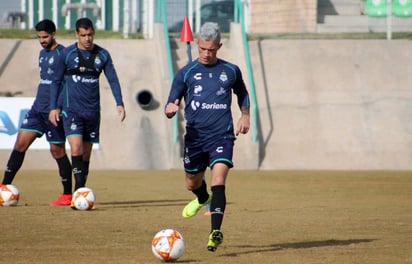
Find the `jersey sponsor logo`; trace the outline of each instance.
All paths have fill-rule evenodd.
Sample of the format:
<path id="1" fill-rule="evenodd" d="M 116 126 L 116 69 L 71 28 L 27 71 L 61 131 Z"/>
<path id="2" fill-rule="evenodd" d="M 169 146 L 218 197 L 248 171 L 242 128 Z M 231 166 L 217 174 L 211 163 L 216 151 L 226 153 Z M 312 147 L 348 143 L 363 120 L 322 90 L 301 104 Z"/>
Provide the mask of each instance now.
<path id="1" fill-rule="evenodd" d="M 195 74 L 194 74 L 193 78 L 196 80 L 201 80 L 202 78 L 202 73 L 197 73 Z"/>
<path id="2" fill-rule="evenodd" d="M 194 92 L 195 96 L 200 96 L 198 95 L 203 89 L 201 85 L 200 85 L 195 85 L 194 88 Z"/>
<path id="3" fill-rule="evenodd" d="M 196 101 L 193 100 L 190 105 L 191 105 L 191 108 L 195 111 L 199 108 L 200 104 L 200 102 Z"/>
<path id="4" fill-rule="evenodd" d="M 226 93 L 226 91 L 223 87 L 219 87 L 221 88 L 216 92 L 216 95 L 220 96 Z"/>
<path id="5" fill-rule="evenodd" d="M 47 80 L 46 78 L 46 80 L 42 79 L 40 80 L 40 84 L 44 84 L 48 85 L 52 84 L 52 81 L 51 80 Z"/>
<path id="6" fill-rule="evenodd" d="M 227 104 L 223 104 L 213 103 L 210 104 L 206 103 L 201 103 L 198 101 L 192 100 L 190 104 L 191 108 L 195 111 L 200 108 L 200 109 L 205 110 L 224 110 L 228 108 Z"/>
<path id="7" fill-rule="evenodd" d="M 211 103 L 213 104 L 202 103 L 201 105 L 201 109 L 212 110 L 228 109 L 227 108 L 227 104 L 223 104 Z"/>
<path id="8" fill-rule="evenodd" d="M 73 82 L 78 83 L 78 82 L 83 83 L 95 83 L 99 81 L 99 79 L 97 78 L 88 78 L 82 77 L 78 75 L 72 75 L 72 78 Z"/>

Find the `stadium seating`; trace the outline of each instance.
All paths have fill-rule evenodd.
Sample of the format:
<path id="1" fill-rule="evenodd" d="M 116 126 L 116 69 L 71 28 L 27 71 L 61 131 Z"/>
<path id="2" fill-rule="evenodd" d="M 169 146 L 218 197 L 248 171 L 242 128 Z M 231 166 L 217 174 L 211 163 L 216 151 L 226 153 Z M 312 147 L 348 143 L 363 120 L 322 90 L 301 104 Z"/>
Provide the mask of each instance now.
<path id="1" fill-rule="evenodd" d="M 367 16 L 374 17 L 383 17 L 387 16 L 387 4 L 386 0 L 366 0 L 365 7 L 365 13 Z"/>
<path id="2" fill-rule="evenodd" d="M 392 5 L 392 13 L 394 16 L 401 17 L 412 17 L 412 0 L 393 0 Z"/>

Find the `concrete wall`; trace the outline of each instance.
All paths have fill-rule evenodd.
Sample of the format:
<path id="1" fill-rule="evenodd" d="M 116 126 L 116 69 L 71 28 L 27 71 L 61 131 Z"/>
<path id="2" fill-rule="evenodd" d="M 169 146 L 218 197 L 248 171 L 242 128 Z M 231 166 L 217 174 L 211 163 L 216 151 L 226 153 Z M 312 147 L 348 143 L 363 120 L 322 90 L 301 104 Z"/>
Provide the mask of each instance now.
<path id="1" fill-rule="evenodd" d="M 237 139 L 234 161 L 237 169 L 395 169 L 412 170 L 412 91 L 409 86 L 412 81 L 411 69 L 412 49 L 409 41 L 363 40 L 264 40 L 249 42 L 258 102 L 258 147 L 251 142 L 250 133 Z M 100 149 L 93 151 L 92 169 L 158 169 L 181 168 L 180 149 L 172 143 L 172 122 L 163 116 L 163 105 L 167 95 L 169 83 L 163 47 L 164 40 L 95 40 L 111 51 L 122 84 L 128 119 L 121 124 L 117 117 L 113 98 L 104 78 L 102 78 L 102 121 Z M 36 62 L 39 46 L 36 40 L 24 40 L 14 57 L 0 79 L 0 89 L 23 90 L 25 96 L 34 96 L 38 77 Z M 55 168 L 55 163 L 48 152 L 32 150 L 27 153 L 24 169 L 46 169 Z M 240 65 L 247 80 L 238 39 L 226 41 L 221 54 L 227 56 Z M 136 94 L 143 89 L 149 89 L 159 104 L 159 108 L 149 111 L 142 110 L 135 101 Z M 0 166 L 4 168 L 10 151 L 0 150 Z M 12 47 L 14 42 L 9 40 L 0 40 L 0 47 Z M 1 50 L 0 58 L 4 58 L 7 51 Z"/>
<path id="2" fill-rule="evenodd" d="M 412 81 L 411 69 L 412 49 L 409 41 L 363 40 L 266 40 L 261 42 L 250 43 L 256 82 L 259 108 L 261 169 L 377 169 L 406 170 L 412 168 L 412 91 L 410 85 Z"/>
<path id="3" fill-rule="evenodd" d="M 316 32 L 317 22 L 317 0 L 251 0 L 251 23 L 249 33 L 256 34 L 268 34 L 290 32 L 290 33 L 299 32 Z"/>

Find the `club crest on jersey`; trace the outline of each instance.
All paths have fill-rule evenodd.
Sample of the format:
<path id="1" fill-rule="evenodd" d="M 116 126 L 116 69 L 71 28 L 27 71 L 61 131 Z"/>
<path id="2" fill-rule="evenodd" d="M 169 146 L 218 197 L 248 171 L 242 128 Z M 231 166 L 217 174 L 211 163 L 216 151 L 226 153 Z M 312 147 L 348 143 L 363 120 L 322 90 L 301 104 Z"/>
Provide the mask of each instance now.
<path id="1" fill-rule="evenodd" d="M 52 65 L 54 62 L 54 56 L 53 56 L 49 58 L 48 63 L 50 65 Z"/>
<path id="2" fill-rule="evenodd" d="M 222 71 L 219 77 L 220 81 L 225 82 L 228 80 L 228 77 L 225 71 Z"/>
<path id="3" fill-rule="evenodd" d="M 98 57 L 100 56 L 96 56 L 95 59 L 94 63 L 97 65 L 100 65 L 102 62 L 100 58 Z"/>
<path id="4" fill-rule="evenodd" d="M 73 132 L 74 131 L 77 129 L 77 124 L 73 122 L 72 121 L 70 128 Z"/>

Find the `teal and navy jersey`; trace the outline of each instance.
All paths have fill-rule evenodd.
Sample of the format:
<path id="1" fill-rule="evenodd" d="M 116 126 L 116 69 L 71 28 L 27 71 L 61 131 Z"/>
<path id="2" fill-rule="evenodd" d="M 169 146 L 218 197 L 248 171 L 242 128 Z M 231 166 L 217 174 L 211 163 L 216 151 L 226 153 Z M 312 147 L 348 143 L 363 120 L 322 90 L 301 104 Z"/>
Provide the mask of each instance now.
<path id="1" fill-rule="evenodd" d="M 53 76 L 56 71 L 56 66 L 63 49 L 65 46 L 59 45 L 53 50 L 42 49 L 39 54 L 38 63 L 40 74 L 40 80 L 38 86 L 36 97 L 34 102 L 32 108 L 38 112 L 47 113 L 49 112 L 49 104 L 50 92 L 53 82 Z M 57 87 L 59 89 L 61 88 Z"/>
<path id="2" fill-rule="evenodd" d="M 200 63 L 196 60 L 190 63 L 178 71 L 172 84 L 167 103 L 184 98 L 185 103 L 184 110 L 186 122 L 186 130 L 185 141 L 188 146 L 196 146 L 212 139 L 225 138 L 234 138 L 233 120 L 231 110 L 232 96 L 232 92 L 237 95 L 237 102 L 240 107 L 249 107 L 250 104 L 248 92 L 244 83 L 240 69 L 235 65 L 224 60 L 218 59 L 217 63 L 213 65 L 205 65 Z"/>
<path id="3" fill-rule="evenodd" d="M 56 82 L 56 86 L 59 82 L 63 82 L 62 103 L 63 109 L 69 109 L 80 112 L 87 111 L 100 111 L 100 95 L 99 76 L 103 71 L 108 81 L 117 105 L 123 106 L 122 94 L 119 80 L 110 55 L 107 50 L 95 44 L 93 51 L 77 49 L 77 44 L 76 42 L 63 50 L 63 54 L 59 63 L 59 72 L 55 74 Z M 55 109 L 60 105 L 57 101 L 59 95 L 56 93 L 57 89 L 53 89 L 50 105 L 51 109 Z"/>

